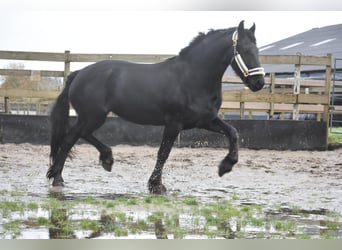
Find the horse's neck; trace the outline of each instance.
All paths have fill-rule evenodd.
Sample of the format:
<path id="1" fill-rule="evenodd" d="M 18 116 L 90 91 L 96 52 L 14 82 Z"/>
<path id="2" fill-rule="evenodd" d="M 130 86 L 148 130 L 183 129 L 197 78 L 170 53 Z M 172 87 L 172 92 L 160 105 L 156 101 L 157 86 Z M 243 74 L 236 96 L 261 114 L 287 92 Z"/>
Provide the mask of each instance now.
<path id="1" fill-rule="evenodd" d="M 214 77 L 221 79 L 226 69 L 229 65 L 233 57 L 234 51 L 233 45 L 232 41 L 227 40 L 227 46 L 219 46 L 214 43 L 210 44 L 206 46 L 202 45 L 203 46 L 198 46 L 191 51 L 189 53 L 184 59 L 191 67 L 196 68 L 196 71 L 202 74 Z"/>

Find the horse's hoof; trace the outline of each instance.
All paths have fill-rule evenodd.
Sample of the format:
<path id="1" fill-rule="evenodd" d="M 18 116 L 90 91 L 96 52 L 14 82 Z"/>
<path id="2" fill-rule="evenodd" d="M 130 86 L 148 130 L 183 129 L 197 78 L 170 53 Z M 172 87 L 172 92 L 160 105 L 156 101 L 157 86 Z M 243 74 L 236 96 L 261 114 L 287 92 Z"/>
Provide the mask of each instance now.
<path id="1" fill-rule="evenodd" d="M 221 178 L 225 173 L 227 173 L 231 172 L 231 171 L 234 165 L 237 161 L 238 160 L 232 160 L 228 158 L 226 158 L 223 160 L 222 161 L 219 166 L 219 171 L 218 173 Z"/>
<path id="2" fill-rule="evenodd" d="M 52 183 L 52 186 L 57 187 L 64 187 L 65 185 L 64 184 L 64 180 L 61 178 L 57 178 L 59 179 L 54 179 Z"/>
<path id="3" fill-rule="evenodd" d="M 106 171 L 111 172 L 114 161 L 112 154 L 112 153 L 113 152 L 109 151 L 105 153 L 103 153 L 100 155 L 100 159 L 99 159 L 102 166 Z"/>
<path id="4" fill-rule="evenodd" d="M 103 161 L 102 162 L 102 166 L 106 171 L 111 172 L 113 164 L 114 162 L 112 157 L 111 159 L 107 159 Z"/>
<path id="5" fill-rule="evenodd" d="M 163 184 L 153 185 L 149 183 L 148 188 L 149 188 L 149 192 L 152 194 L 154 194 L 161 195 L 166 194 L 167 190 L 166 188 Z"/>

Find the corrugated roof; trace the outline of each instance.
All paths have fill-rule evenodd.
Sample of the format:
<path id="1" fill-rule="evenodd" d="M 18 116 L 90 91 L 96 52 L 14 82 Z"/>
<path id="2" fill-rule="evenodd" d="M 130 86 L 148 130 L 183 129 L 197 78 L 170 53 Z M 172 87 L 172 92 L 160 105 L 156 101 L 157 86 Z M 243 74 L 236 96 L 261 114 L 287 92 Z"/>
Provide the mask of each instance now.
<path id="1" fill-rule="evenodd" d="M 330 52 L 333 56 L 333 58 L 342 58 L 342 24 L 337 24 L 318 28 L 314 28 L 310 30 L 273 43 L 260 47 L 259 50 L 260 55 L 293 55 L 299 53 L 306 55 L 326 55 Z M 263 65 L 266 72 L 293 72 L 295 66 L 291 65 Z M 303 66 L 301 71 L 307 71 L 323 69 L 325 68 L 323 67 Z"/>
<path id="2" fill-rule="evenodd" d="M 270 44 L 260 47 L 259 50 L 260 55 L 294 55 L 298 53 L 305 55 L 318 55 L 323 56 L 329 53 L 333 54 L 333 58 L 342 58 L 342 24 L 337 24 L 319 28 L 315 28 Z M 266 73 L 274 72 L 277 73 L 294 72 L 294 65 L 272 65 L 266 64 L 262 65 L 265 69 Z M 302 66 L 300 71 L 305 71 L 324 70 L 325 66 Z M 231 76 L 235 74 L 230 66 L 225 73 Z"/>

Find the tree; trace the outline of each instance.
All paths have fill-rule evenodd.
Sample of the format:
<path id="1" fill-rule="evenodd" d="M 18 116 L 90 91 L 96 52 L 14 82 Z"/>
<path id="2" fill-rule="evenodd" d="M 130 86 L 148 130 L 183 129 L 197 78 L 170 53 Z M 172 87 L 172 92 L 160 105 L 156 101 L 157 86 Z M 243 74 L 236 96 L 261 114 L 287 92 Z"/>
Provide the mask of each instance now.
<path id="1" fill-rule="evenodd" d="M 40 77 L 30 76 L 19 76 L 14 74 L 10 74 L 10 75 L 3 76 L 3 82 L 1 86 L 1 88 L 17 88 L 35 90 L 39 89 L 39 87 Z M 22 63 L 13 62 L 8 64 L 5 68 L 7 69 L 18 70 L 24 70 L 25 67 L 26 66 Z"/>

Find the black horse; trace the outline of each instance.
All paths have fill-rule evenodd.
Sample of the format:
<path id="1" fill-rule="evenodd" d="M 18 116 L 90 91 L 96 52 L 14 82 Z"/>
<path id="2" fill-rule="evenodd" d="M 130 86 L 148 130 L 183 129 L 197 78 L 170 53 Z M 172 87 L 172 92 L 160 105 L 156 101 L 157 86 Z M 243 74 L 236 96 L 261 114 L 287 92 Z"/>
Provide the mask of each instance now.
<path id="1" fill-rule="evenodd" d="M 52 186 L 63 186 L 62 170 L 69 152 L 78 139 L 82 138 L 96 147 L 100 154 L 100 160 L 105 170 L 111 171 L 113 163 L 112 149 L 102 143 L 93 136 L 93 132 L 105 122 L 108 113 L 112 112 L 126 120 L 136 123 L 165 126 L 162 142 L 158 152 L 157 161 L 153 172 L 148 182 L 148 188 L 151 193 L 163 193 L 167 190 L 162 183 L 162 170 L 174 143 L 180 131 L 193 128 L 201 128 L 220 133 L 229 138 L 229 152 L 219 166 L 219 177 L 230 171 L 238 159 L 238 134 L 235 128 L 224 122 L 217 116 L 222 100 L 222 85 L 221 80 L 226 68 L 230 65 L 248 87 L 253 91 L 260 90 L 264 85 L 264 70 L 260 66 L 255 36 L 255 24 L 249 29 L 245 29 L 242 20 L 238 27 L 210 31 L 206 34 L 201 33 L 185 48 L 180 51 L 179 55 L 155 64 L 138 64 L 122 61 L 107 60 L 98 62 L 70 74 L 68 78 L 64 89 L 58 98 L 52 110 L 51 117 L 52 130 L 50 159 L 51 163 L 47 175 L 49 179 L 53 178 Z M 78 115 L 77 123 L 68 128 L 69 102 L 71 103 Z"/>

